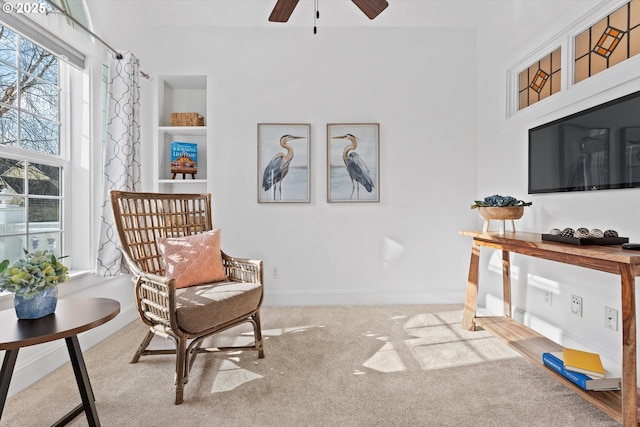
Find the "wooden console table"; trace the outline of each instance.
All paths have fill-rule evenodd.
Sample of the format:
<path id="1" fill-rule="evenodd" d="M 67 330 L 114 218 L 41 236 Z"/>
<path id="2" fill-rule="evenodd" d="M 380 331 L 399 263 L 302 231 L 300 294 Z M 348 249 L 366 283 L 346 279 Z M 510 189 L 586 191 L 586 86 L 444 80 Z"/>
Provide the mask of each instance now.
<path id="1" fill-rule="evenodd" d="M 474 330 L 478 325 L 500 338 L 589 402 L 626 427 L 638 425 L 638 410 L 635 284 L 635 278 L 640 275 L 640 251 L 625 250 L 618 246 L 573 245 L 542 240 L 540 233 L 520 232 L 508 232 L 501 234 L 497 232 L 461 231 L 460 234 L 471 237 L 473 241 L 462 325 L 465 329 Z M 543 366 L 542 353 L 547 352 L 561 351 L 562 347 L 511 318 L 510 252 L 606 272 L 619 275 L 621 280 L 622 346 L 622 378 L 621 391 L 585 391 L 568 380 Z M 478 289 L 480 246 L 501 250 L 502 254 L 504 316 L 494 316 L 476 317 Z"/>

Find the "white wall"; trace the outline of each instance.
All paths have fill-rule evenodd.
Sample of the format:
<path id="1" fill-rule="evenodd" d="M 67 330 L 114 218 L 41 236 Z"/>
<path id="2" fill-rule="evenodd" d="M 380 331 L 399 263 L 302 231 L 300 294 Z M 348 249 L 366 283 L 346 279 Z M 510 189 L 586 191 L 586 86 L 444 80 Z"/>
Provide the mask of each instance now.
<path id="1" fill-rule="evenodd" d="M 229 252 L 240 254 L 250 249 L 250 255 L 264 259 L 267 270 L 277 264 L 281 278 L 267 281 L 267 303 L 304 304 L 347 303 L 422 302 L 456 299 L 454 292 L 464 290 L 464 275 L 449 251 L 442 251 L 442 242 L 455 245 L 458 222 L 470 221 L 465 202 L 459 202 L 474 193 L 475 107 L 468 100 L 474 93 L 473 81 L 467 78 L 474 69 L 474 31 L 462 31 L 441 44 L 437 30 L 423 29 L 330 29 L 316 39 L 308 30 L 294 29 L 265 34 L 264 30 L 227 30 L 216 31 L 214 39 L 224 39 L 223 47 L 212 56 L 217 60 L 211 64 L 214 98 L 220 97 L 213 112 L 215 142 L 220 144 L 213 187 L 216 220 L 223 229 Z M 312 123 L 312 203 L 306 206 L 257 205 L 256 200 L 256 128 L 258 122 Z M 380 204 L 326 204 L 326 123 L 380 122 L 380 190 Z M 449 48 L 463 54 L 459 57 L 449 55 Z M 434 42 L 428 48 L 419 41 Z M 449 263 L 452 269 L 438 268 Z"/>
<path id="2" fill-rule="evenodd" d="M 476 188 L 476 112 L 475 91 L 476 32 L 474 28 L 366 27 L 321 26 L 316 36 L 308 25 L 241 26 L 200 24 L 186 26 L 183 20 L 168 21 L 161 6 L 155 9 L 157 21 L 106 10 L 105 2 L 95 3 L 98 33 L 109 34 L 110 43 L 136 53 L 143 69 L 152 75 L 207 74 L 210 93 L 207 126 L 213 135 L 214 169 L 209 171 L 214 207 L 214 222 L 223 229 L 223 248 L 232 255 L 264 259 L 267 272 L 277 265 L 280 278 L 275 280 L 267 273 L 265 304 L 334 304 L 447 302 L 463 300 L 467 258 L 457 256 L 467 250 L 467 242 L 458 236 L 458 230 L 475 226 L 475 214 L 468 209 Z M 257 123 L 284 123 L 311 123 L 311 204 L 257 204 Z M 336 123 L 380 122 L 380 203 L 366 204 L 326 203 L 326 123 Z M 153 136 L 152 121 L 143 122 L 144 146 L 152 150 Z M 143 117 L 150 120 L 155 99 L 145 99 Z M 126 3 L 135 12 L 148 13 L 148 9 L 136 9 L 137 2 Z M 146 176 L 147 188 L 152 188 L 151 176 Z M 136 20 L 135 26 L 128 27 L 129 20 Z"/>
<path id="3" fill-rule="evenodd" d="M 633 58 L 574 86 L 566 84 L 561 92 L 506 119 L 506 71 L 532 52 L 544 47 L 568 42 L 568 34 L 585 28 L 620 5 L 621 1 L 576 1 L 559 19 L 545 22 L 544 28 L 528 14 L 519 15 L 518 31 L 511 34 L 500 52 L 479 51 L 479 55 L 487 54 L 486 60 L 479 60 L 479 78 L 488 84 L 478 86 L 478 103 L 490 102 L 491 108 L 478 109 L 478 195 L 487 195 L 496 193 L 511 194 L 533 202 L 518 225 L 520 229 L 537 232 L 546 232 L 554 227 L 615 229 L 632 241 L 640 241 L 640 228 L 637 221 L 637 213 L 640 208 L 640 189 L 609 190 L 597 192 L 527 195 L 527 169 L 528 129 L 640 89 L 638 58 Z M 620 309 L 620 280 L 618 276 L 516 255 L 512 259 L 514 267 L 512 279 L 514 287 L 512 298 L 516 313 L 524 322 L 563 345 L 589 349 L 600 352 L 608 369 L 619 374 L 621 355 L 621 332 L 604 329 L 604 306 Z M 499 260 L 489 251 L 483 251 L 481 300 L 496 311 L 502 310 L 496 303 L 500 298 L 502 285 Z M 487 28 L 480 32 L 479 45 L 488 45 L 503 40 L 500 32 Z M 583 296 L 583 317 L 578 317 L 570 312 L 570 295 Z M 544 280 L 553 290 L 551 305 L 544 304 L 544 290 L 535 284 Z M 563 67 L 564 83 L 570 80 L 568 68 Z M 587 22 L 578 22 L 585 16 Z"/>

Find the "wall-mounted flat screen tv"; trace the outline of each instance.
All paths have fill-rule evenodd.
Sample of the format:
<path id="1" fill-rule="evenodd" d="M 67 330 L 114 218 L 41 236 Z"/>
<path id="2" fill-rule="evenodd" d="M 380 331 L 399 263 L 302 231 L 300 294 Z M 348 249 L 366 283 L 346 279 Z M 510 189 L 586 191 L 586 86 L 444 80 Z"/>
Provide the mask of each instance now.
<path id="1" fill-rule="evenodd" d="M 528 194 L 543 193 L 597 190 L 640 187 L 640 91 L 628 95 L 531 129 L 529 131 Z"/>

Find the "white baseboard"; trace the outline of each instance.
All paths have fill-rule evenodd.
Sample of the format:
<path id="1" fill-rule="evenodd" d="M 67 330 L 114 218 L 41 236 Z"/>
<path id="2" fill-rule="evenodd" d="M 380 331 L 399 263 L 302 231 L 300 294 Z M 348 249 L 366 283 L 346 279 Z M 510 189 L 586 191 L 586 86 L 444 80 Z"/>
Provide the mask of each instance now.
<path id="1" fill-rule="evenodd" d="M 465 299 L 465 291 L 449 291 L 442 290 L 427 292 L 420 290 L 330 290 L 325 292 L 304 290 L 280 292 L 265 292 L 264 306 L 301 306 L 324 305 L 378 305 L 401 304 L 450 304 L 463 303 Z"/>

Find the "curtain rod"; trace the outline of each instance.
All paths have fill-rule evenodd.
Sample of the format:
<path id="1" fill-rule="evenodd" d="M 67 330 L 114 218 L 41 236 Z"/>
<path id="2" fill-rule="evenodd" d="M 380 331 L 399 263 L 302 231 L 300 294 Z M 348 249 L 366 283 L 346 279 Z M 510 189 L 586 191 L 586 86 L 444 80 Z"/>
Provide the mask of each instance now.
<path id="1" fill-rule="evenodd" d="M 114 57 L 118 60 L 122 60 L 123 58 L 122 54 L 116 50 L 107 43 L 101 38 L 71 15 L 61 7 L 54 3 L 50 0 L 45 0 L 45 2 L 55 9 L 59 13 L 63 15 L 69 19 L 81 28 L 92 36 L 98 41 L 105 47 L 114 54 Z M 149 80 L 150 75 L 140 70 L 140 75 L 145 78 Z"/>

